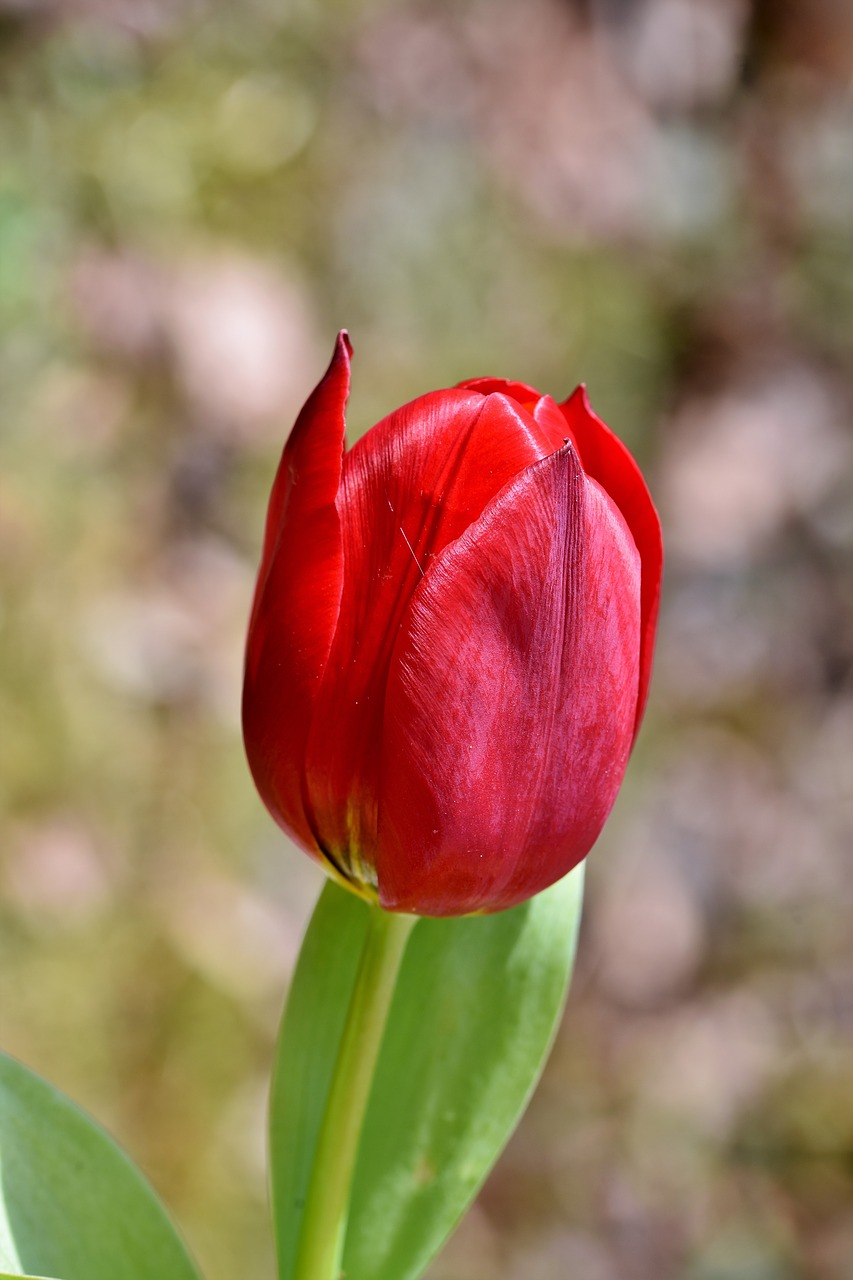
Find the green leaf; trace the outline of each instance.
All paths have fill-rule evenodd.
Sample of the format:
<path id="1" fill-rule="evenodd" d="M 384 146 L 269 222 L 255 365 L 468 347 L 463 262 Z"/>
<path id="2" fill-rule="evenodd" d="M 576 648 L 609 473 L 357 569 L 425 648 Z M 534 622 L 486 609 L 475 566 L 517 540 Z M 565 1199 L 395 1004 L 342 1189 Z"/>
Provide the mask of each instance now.
<path id="1" fill-rule="evenodd" d="M 198 1280 L 199 1275 L 157 1197 L 138 1169 L 105 1132 L 57 1090 L 10 1057 L 0 1053 L 0 1265 L 10 1276 L 41 1275 L 61 1280 Z"/>
<path id="2" fill-rule="evenodd" d="M 488 916 L 418 921 L 411 936 L 387 1024 L 360 1143 L 343 1259 L 346 1280 L 411 1280 L 420 1275 L 468 1207 L 517 1124 L 540 1075 L 559 1022 L 572 969 L 582 901 L 583 867 L 550 889 L 513 910 Z M 280 1276 L 286 1280 L 295 1265 L 304 1196 L 367 927 L 368 908 L 353 895 L 331 883 L 324 889 L 306 935 L 285 1013 L 274 1070 L 271 1103 L 271 1182 Z"/>
<path id="3" fill-rule="evenodd" d="M 59 1280 L 55 1277 L 22 1276 L 18 1272 L 14 1277 L 11 1273 L 5 1272 L 0 1272 L 0 1280 Z"/>

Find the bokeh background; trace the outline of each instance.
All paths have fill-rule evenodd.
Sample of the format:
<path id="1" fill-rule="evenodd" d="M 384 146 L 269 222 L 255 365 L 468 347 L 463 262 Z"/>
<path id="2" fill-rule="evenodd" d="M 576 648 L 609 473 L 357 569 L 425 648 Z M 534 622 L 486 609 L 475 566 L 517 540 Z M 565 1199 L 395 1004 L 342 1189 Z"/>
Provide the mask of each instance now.
<path id="1" fill-rule="evenodd" d="M 240 743 L 238 713 L 242 640 L 272 469 L 294 414 L 326 364 L 338 326 L 350 327 L 356 350 L 351 435 L 417 393 L 482 373 L 520 378 L 562 397 L 579 381 L 644 463 L 664 520 L 669 557 L 653 700 L 623 795 L 594 855 L 578 972 L 562 1034 L 534 1104 L 468 1219 L 430 1274 L 433 1280 L 849 1280 L 853 1275 L 853 105 L 853 5 L 836 0 L 0 0 L 0 1042 L 96 1113 L 131 1150 L 175 1212 L 210 1280 L 274 1276 L 265 1187 L 264 1107 L 274 1032 L 318 876 L 273 827 L 252 790 Z"/>

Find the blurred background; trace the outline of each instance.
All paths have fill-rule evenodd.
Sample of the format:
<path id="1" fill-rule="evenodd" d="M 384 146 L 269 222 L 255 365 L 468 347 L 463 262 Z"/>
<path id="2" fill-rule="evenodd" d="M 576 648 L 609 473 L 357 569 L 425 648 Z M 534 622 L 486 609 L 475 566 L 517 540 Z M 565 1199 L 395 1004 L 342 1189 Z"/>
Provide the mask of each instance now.
<path id="1" fill-rule="evenodd" d="M 0 1043 L 91 1109 L 128 1147 L 173 1209 L 209 1279 L 274 1276 L 265 1200 L 264 1107 L 273 1036 L 319 874 L 274 828 L 254 794 L 243 758 L 238 717 L 243 636 L 270 482 L 284 436 L 345 324 L 356 346 L 351 435 L 415 394 L 483 373 L 523 379 L 561 398 L 584 379 L 596 407 L 641 458 L 664 520 L 668 557 L 658 662 L 646 725 L 615 815 L 595 851 L 577 976 L 560 1040 L 527 1118 L 430 1280 L 849 1280 L 853 1275 L 853 79 L 853 7 L 848 0 L 164 0 L 0 0 Z"/>

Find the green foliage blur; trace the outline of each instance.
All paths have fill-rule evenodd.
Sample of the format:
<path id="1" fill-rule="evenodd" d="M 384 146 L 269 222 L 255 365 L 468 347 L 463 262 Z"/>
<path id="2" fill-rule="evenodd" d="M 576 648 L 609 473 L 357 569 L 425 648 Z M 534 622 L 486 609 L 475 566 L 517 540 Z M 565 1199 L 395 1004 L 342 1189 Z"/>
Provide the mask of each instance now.
<path id="1" fill-rule="evenodd" d="M 249 781 L 238 730 L 242 645 L 269 486 L 283 438 L 345 325 L 355 342 L 352 436 L 415 394 L 481 373 L 519 378 L 561 398 L 585 380 L 595 406 L 644 462 L 664 520 L 669 560 L 652 704 L 622 799 L 593 857 L 578 975 L 562 1037 L 527 1119 L 431 1279 L 848 1280 L 853 1272 L 853 875 L 853 367 L 853 9 L 840 0 L 242 0 L 0 0 L 0 1043 L 92 1110 L 128 1147 L 175 1212 L 208 1278 L 274 1275 L 265 1183 L 264 1118 L 273 1039 L 302 930 L 322 878 L 267 819 Z"/>

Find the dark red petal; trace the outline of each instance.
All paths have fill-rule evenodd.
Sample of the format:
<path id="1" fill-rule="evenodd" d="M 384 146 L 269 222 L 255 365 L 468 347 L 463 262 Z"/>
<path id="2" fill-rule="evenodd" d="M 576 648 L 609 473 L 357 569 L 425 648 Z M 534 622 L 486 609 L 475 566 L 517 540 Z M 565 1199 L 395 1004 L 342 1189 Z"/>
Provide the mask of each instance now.
<path id="1" fill-rule="evenodd" d="M 434 916 L 506 908 L 540 891 L 569 871 L 589 851 L 615 799 L 631 746 L 638 690 L 640 564 L 635 544 L 617 507 L 596 483 L 586 478 L 570 444 L 517 476 L 458 541 L 437 558 L 406 612 L 392 661 L 385 710 L 377 867 L 380 901 L 389 908 Z"/>
<path id="2" fill-rule="evenodd" d="M 598 481 L 620 509 L 637 545 L 642 565 L 641 596 L 641 642 L 640 687 L 635 734 L 639 727 L 646 702 L 651 673 L 662 576 L 663 550 L 660 521 L 640 469 L 625 445 L 594 412 L 590 406 L 585 387 L 581 386 L 560 407 L 579 453 L 585 472 Z"/>
<path id="3" fill-rule="evenodd" d="M 262 559 L 248 635 L 243 702 L 243 727 L 248 758 L 259 792 L 276 820 L 314 853 L 318 846 L 303 801 L 303 765 L 310 724 L 337 623 L 343 582 L 343 549 L 336 500 L 341 480 L 345 427 L 345 407 L 349 391 L 351 346 L 346 332 L 340 333 L 328 371 L 305 404 L 284 449 L 270 499 Z"/>
<path id="4" fill-rule="evenodd" d="M 387 672 L 402 617 L 413 593 L 438 554 L 476 520 L 492 497 L 514 476 L 546 453 L 533 420 L 509 397 L 448 389 L 422 397 L 392 414 L 359 441 L 346 457 L 339 506 L 344 527 L 344 588 L 339 623 L 309 744 L 308 785 L 316 826 L 328 855 L 363 879 L 369 877 L 375 855 L 380 752 Z"/>

